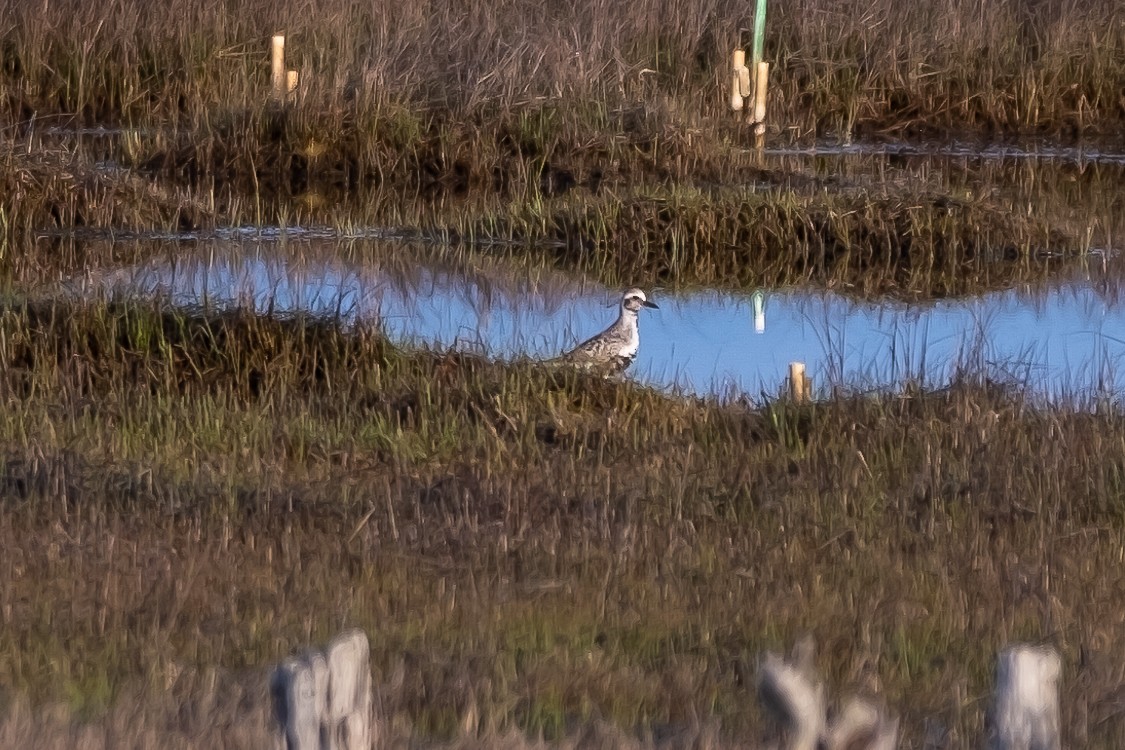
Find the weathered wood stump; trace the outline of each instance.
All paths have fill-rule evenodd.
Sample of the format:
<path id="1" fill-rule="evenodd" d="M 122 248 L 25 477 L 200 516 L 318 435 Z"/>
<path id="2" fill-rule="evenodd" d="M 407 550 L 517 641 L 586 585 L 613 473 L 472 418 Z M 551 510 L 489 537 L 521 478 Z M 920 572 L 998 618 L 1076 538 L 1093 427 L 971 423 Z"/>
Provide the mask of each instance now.
<path id="1" fill-rule="evenodd" d="M 369 661 L 369 644 L 366 634 L 360 630 L 349 630 L 337 636 L 322 650 L 312 649 L 286 661 L 275 669 L 271 681 L 278 732 L 278 746 L 293 750 L 366 750 L 372 746 L 371 705 L 371 677 Z"/>

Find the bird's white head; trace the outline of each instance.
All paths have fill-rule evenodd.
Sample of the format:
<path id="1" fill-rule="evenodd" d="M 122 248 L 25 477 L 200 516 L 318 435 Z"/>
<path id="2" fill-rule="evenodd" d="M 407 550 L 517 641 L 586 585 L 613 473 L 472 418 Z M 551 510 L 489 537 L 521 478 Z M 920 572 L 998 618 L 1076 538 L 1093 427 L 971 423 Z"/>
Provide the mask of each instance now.
<path id="1" fill-rule="evenodd" d="M 643 290 L 639 288 L 631 288 L 624 293 L 621 304 L 622 310 L 636 314 L 643 307 L 659 309 L 656 304 L 648 300 Z"/>

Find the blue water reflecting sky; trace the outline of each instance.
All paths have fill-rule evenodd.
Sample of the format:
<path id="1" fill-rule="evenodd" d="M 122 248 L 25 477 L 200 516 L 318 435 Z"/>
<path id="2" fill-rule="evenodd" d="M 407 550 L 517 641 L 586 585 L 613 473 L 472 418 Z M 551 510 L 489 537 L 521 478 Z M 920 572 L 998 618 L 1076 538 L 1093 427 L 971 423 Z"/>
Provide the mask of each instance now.
<path id="1" fill-rule="evenodd" d="M 976 298 L 917 305 L 861 302 L 823 291 L 795 290 L 767 294 L 764 331 L 754 332 L 749 297 L 695 293 L 670 300 L 667 306 L 675 309 L 650 325 L 639 377 L 658 384 L 677 374 L 668 367 L 680 367 L 678 378 L 693 391 L 721 392 L 726 388 L 752 393 L 777 391 L 791 361 L 804 361 L 816 384 L 874 388 L 914 378 L 936 387 L 947 383 L 960 367 L 983 371 L 998 379 L 1031 383 L 1039 393 L 1051 398 L 1125 387 L 1118 364 L 1125 353 L 1125 306 L 1107 304 L 1089 284 L 1073 281 L 1043 289 L 1004 291 Z"/>
<path id="2" fill-rule="evenodd" d="M 1045 287 L 1008 290 L 974 298 L 913 305 L 862 302 L 810 288 L 766 292 L 764 330 L 756 332 L 751 295 L 710 291 L 654 292 L 661 309 L 643 312 L 641 350 L 629 376 L 645 383 L 700 394 L 776 394 L 784 382 L 790 361 L 803 361 L 820 392 L 830 385 L 870 388 L 900 383 L 909 376 L 940 387 L 962 366 L 1031 384 L 1046 398 L 1110 391 L 1120 394 L 1125 386 L 1125 302 L 1084 277 L 1073 277 Z M 618 293 L 562 274 L 466 262 L 412 261 L 401 243 L 361 254 L 364 260 L 345 260 L 331 242 L 263 243 L 206 248 L 95 277 L 94 289 L 145 297 L 160 295 L 184 305 L 251 306 L 261 312 L 287 313 L 304 311 L 379 325 L 394 341 L 443 349 L 452 347 L 503 359 L 551 356 L 611 323 L 615 316 Z"/>

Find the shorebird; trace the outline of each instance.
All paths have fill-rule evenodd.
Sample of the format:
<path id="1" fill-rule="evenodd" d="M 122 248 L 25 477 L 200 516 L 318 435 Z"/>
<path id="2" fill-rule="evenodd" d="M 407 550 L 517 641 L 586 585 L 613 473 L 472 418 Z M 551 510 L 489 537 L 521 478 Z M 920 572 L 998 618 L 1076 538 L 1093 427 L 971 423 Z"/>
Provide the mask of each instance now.
<path id="1" fill-rule="evenodd" d="M 647 299 L 645 293 L 640 288 L 630 288 L 623 294 L 618 318 L 612 325 L 594 337 L 588 339 L 566 353 L 550 361 L 552 363 L 601 373 L 608 376 L 621 373 L 633 362 L 639 347 L 638 312 L 644 307 L 659 309 L 657 305 Z"/>

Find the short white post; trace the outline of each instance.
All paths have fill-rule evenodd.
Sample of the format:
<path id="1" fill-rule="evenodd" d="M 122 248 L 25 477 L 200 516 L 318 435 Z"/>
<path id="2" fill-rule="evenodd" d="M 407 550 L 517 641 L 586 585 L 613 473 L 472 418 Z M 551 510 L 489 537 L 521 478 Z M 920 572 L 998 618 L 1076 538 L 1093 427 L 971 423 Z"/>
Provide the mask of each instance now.
<path id="1" fill-rule="evenodd" d="M 371 715 L 371 678 L 368 640 L 362 630 L 349 630 L 336 637 L 322 650 L 311 650 L 286 661 L 276 668 L 271 681 L 280 742 L 288 750 L 369 750 L 372 738 Z"/>
<path id="2" fill-rule="evenodd" d="M 1017 644 L 1004 649 L 999 655 L 996 672 L 996 683 L 991 714 L 989 744 L 990 750 L 1060 750 L 1060 717 L 1058 683 L 1061 676 L 1061 659 L 1053 648 Z"/>
<path id="3" fill-rule="evenodd" d="M 271 94 L 273 99 L 278 102 L 284 102 L 288 89 L 288 75 L 285 63 L 285 35 L 273 35 L 271 42 Z"/>
<path id="4" fill-rule="evenodd" d="M 801 362 L 791 362 L 789 366 L 789 389 L 792 400 L 796 402 L 805 402 L 808 398 L 808 382 L 805 374 L 806 370 L 805 364 Z"/>
<path id="5" fill-rule="evenodd" d="M 754 81 L 754 102 L 753 121 L 756 126 L 756 134 L 764 134 L 765 128 L 764 123 L 766 115 L 766 102 L 768 82 L 769 62 L 759 62 L 756 67 Z"/>
<path id="6" fill-rule="evenodd" d="M 748 69 L 745 64 L 745 50 L 741 49 L 735 49 L 732 54 L 732 63 L 731 96 L 730 104 L 733 111 L 739 111 L 743 109 L 744 103 L 744 98 L 748 93 L 742 83 L 742 79 L 748 76 Z"/>

